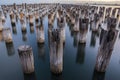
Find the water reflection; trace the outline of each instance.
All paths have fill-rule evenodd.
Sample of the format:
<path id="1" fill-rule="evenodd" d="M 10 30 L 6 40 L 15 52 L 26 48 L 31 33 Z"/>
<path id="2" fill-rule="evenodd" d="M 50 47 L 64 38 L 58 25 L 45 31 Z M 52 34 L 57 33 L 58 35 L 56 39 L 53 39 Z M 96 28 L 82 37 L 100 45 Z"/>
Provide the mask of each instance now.
<path id="1" fill-rule="evenodd" d="M 76 59 L 76 63 L 81 64 L 85 63 L 84 62 L 85 54 L 85 48 L 86 44 L 83 44 L 79 43 L 78 46 Z"/>
<path id="2" fill-rule="evenodd" d="M 38 54 L 39 58 L 41 58 L 44 62 L 45 60 L 45 45 L 43 44 L 39 44 L 38 42 Z"/>
<path id="3" fill-rule="evenodd" d="M 91 33 L 91 40 L 90 45 L 91 47 L 95 47 L 96 43 L 96 37 L 97 33 L 93 31 Z"/>
<path id="4" fill-rule="evenodd" d="M 79 36 L 78 38 L 79 34 L 79 32 L 74 32 L 74 42 L 73 43 L 74 47 L 77 47 L 78 46 L 79 38 L 78 40 Z"/>
<path id="5" fill-rule="evenodd" d="M 6 43 L 6 47 L 8 55 L 9 56 L 13 56 L 15 53 L 14 47 L 13 43 Z"/>
<path id="6" fill-rule="evenodd" d="M 17 30 L 15 25 L 13 28 L 12 26 L 12 30 L 13 34 L 17 34 Z"/>
<path id="7" fill-rule="evenodd" d="M 30 26 L 30 32 L 31 34 L 34 33 L 34 26 Z"/>
<path id="8" fill-rule="evenodd" d="M 27 32 L 25 31 L 26 32 L 22 32 L 22 39 L 23 41 L 27 41 Z"/>
<path id="9" fill-rule="evenodd" d="M 30 73 L 32 74 L 24 74 L 24 80 L 37 80 L 36 77 L 35 73 Z"/>
<path id="10" fill-rule="evenodd" d="M 63 80 L 63 78 L 62 74 L 57 75 L 53 74 L 51 74 L 51 80 Z"/>
<path id="11" fill-rule="evenodd" d="M 92 80 L 105 80 L 105 72 L 97 72 L 95 69 L 93 75 Z"/>

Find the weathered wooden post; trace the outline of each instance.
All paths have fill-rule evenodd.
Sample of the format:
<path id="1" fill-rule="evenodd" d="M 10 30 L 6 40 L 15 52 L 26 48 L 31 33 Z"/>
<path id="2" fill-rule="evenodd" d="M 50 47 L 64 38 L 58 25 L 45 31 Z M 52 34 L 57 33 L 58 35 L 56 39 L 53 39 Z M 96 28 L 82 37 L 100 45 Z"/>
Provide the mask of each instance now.
<path id="1" fill-rule="evenodd" d="M 76 18 L 75 21 L 74 27 L 74 31 L 78 32 L 79 30 L 79 18 Z"/>
<path id="2" fill-rule="evenodd" d="M 111 7 L 110 17 L 112 17 L 113 9 L 115 8 Z"/>
<path id="3" fill-rule="evenodd" d="M 10 44 L 6 43 L 6 47 L 8 55 L 9 56 L 11 56 L 15 54 L 14 46 L 13 43 L 8 43 Z"/>
<path id="4" fill-rule="evenodd" d="M 106 11 L 106 6 L 104 10 L 103 21 L 105 21 Z"/>
<path id="5" fill-rule="evenodd" d="M 15 16 L 12 10 L 10 14 L 11 22 L 12 26 L 16 25 L 15 24 Z"/>
<path id="6" fill-rule="evenodd" d="M 116 19 L 118 14 L 119 9 L 116 9 L 115 16 Z"/>
<path id="7" fill-rule="evenodd" d="M 3 36 L 1 31 L 0 34 L 0 42 L 3 41 Z"/>
<path id="8" fill-rule="evenodd" d="M 102 29 L 100 37 L 100 46 L 99 46 L 97 58 L 95 68 L 98 72 L 105 72 L 110 60 L 111 55 L 114 47 L 115 42 L 117 37 L 118 31 L 111 27 L 108 31 L 106 31 L 103 29 Z"/>
<path id="9" fill-rule="evenodd" d="M 18 48 L 18 52 L 21 63 L 24 73 L 29 74 L 34 72 L 34 61 L 33 54 L 32 47 L 28 45 L 23 45 Z"/>
<path id="10" fill-rule="evenodd" d="M 0 33 L 3 29 L 2 20 L 0 18 Z"/>
<path id="11" fill-rule="evenodd" d="M 36 33 L 37 41 L 39 43 L 44 43 L 45 39 L 44 35 L 44 31 L 43 24 L 41 24 L 40 27 L 37 27 L 36 30 L 37 35 Z"/>
<path id="12" fill-rule="evenodd" d="M 61 38 L 61 31 L 57 29 L 54 29 L 53 32 L 50 28 L 49 30 L 49 42 L 50 46 L 49 44 L 50 50 L 50 66 L 51 72 L 55 74 L 59 74 L 62 73 L 63 67 L 63 40 Z"/>
<path id="13" fill-rule="evenodd" d="M 65 42 L 65 20 L 63 16 L 61 16 L 58 20 L 58 25 L 60 30 L 61 28 L 61 34 L 62 34 L 61 38 L 63 39 L 63 42 Z"/>
<path id="14" fill-rule="evenodd" d="M 34 26 L 32 25 L 34 25 L 34 21 L 33 14 L 31 12 L 29 15 L 29 21 L 30 25 Z"/>
<path id="15" fill-rule="evenodd" d="M 12 43 L 13 42 L 12 38 L 12 34 L 11 33 L 10 28 L 4 28 L 3 31 L 3 37 L 5 42 L 8 43 Z"/>
<path id="16" fill-rule="evenodd" d="M 26 33 L 26 24 L 25 20 L 21 20 L 21 29 L 23 33 L 25 31 Z"/>
<path id="17" fill-rule="evenodd" d="M 116 28 L 117 20 L 118 19 L 114 18 L 108 17 L 107 22 L 107 28 L 108 30 L 113 27 L 114 28 Z"/>
<path id="18" fill-rule="evenodd" d="M 25 16 L 25 14 L 21 11 L 19 15 L 20 20 L 24 20 Z"/>
<path id="19" fill-rule="evenodd" d="M 99 20 L 99 15 L 98 14 L 94 14 L 94 19 L 91 23 L 91 27 L 92 31 L 98 31 L 99 23 L 100 23 Z"/>
<path id="20" fill-rule="evenodd" d="M 39 12 L 37 10 L 35 13 L 35 21 L 38 22 L 39 22 Z"/>
<path id="21" fill-rule="evenodd" d="M 81 19 L 80 22 L 81 23 L 80 27 L 79 38 L 79 42 L 82 43 L 86 43 L 87 34 L 88 30 L 88 19 Z"/>

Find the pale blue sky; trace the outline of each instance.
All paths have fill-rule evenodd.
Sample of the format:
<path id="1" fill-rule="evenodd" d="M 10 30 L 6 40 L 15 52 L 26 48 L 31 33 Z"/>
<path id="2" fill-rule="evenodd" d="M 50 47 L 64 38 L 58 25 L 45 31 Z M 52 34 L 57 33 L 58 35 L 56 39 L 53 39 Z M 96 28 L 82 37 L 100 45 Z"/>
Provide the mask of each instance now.
<path id="1" fill-rule="evenodd" d="M 97 1 L 95 2 L 100 1 L 104 1 L 105 2 L 116 1 L 114 2 L 118 3 L 118 1 L 120 1 L 120 0 L 4 0 L 0 0 L 0 5 L 3 4 L 13 4 L 14 2 L 18 4 L 23 3 L 23 2 L 26 3 L 39 3 L 44 2 L 42 3 L 48 2 L 46 3 L 51 3 L 56 2 L 54 3 L 61 2 L 71 2 L 72 3 L 77 2 L 90 1 Z"/>

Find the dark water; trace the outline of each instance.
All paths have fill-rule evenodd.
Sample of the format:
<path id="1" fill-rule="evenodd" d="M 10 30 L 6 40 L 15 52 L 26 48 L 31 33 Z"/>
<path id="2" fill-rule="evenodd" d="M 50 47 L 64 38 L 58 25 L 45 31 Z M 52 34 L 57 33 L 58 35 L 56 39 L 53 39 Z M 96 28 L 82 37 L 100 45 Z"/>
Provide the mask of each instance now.
<path id="1" fill-rule="evenodd" d="M 45 34 L 45 44 L 37 44 L 36 35 L 36 28 L 34 24 L 34 29 L 33 33 L 30 29 L 30 27 L 28 23 L 27 26 L 27 31 L 26 33 L 22 33 L 21 30 L 21 25 L 19 20 L 17 24 L 16 22 L 16 32 L 14 31 L 13 30 L 10 20 L 9 15 L 7 15 L 7 17 L 6 22 L 4 26 L 6 27 L 10 27 L 11 29 L 13 40 L 13 44 L 7 44 L 3 41 L 0 41 L 0 80 L 98 80 L 94 78 L 99 78 L 99 80 L 115 80 L 120 80 L 120 40 L 119 35 L 118 35 L 114 48 L 113 53 L 111 57 L 110 62 L 107 68 L 106 73 L 100 74 L 94 72 L 94 70 L 96 59 L 98 49 L 99 45 L 99 36 L 97 36 L 97 34 L 93 32 L 88 29 L 87 38 L 86 44 L 77 44 L 76 41 L 75 36 L 76 38 L 76 33 L 71 32 L 70 27 L 66 22 L 65 28 L 66 34 L 66 39 L 64 47 L 64 57 L 63 64 L 64 62 L 63 68 L 63 72 L 61 75 L 57 76 L 51 74 L 50 69 L 49 56 L 48 37 L 48 18 L 46 15 L 43 19 L 43 23 Z M 24 75 L 22 69 L 22 65 L 21 67 L 20 61 L 17 50 L 19 46 L 24 45 L 22 44 L 27 44 L 32 46 L 34 55 L 35 71 L 33 74 L 29 75 Z M 56 26 L 57 24 L 56 18 L 53 25 Z M 42 52 L 42 53 L 39 52 L 43 51 Z M 0 34 L 1 36 L 1 32 Z"/>

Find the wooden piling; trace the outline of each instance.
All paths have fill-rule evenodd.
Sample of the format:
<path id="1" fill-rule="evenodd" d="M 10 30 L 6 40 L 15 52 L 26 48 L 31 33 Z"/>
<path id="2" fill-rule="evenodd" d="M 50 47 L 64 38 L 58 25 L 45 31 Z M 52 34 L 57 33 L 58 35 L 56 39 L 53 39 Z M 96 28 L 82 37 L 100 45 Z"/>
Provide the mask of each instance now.
<path id="1" fill-rule="evenodd" d="M 11 43 L 13 41 L 12 38 L 12 34 L 10 30 L 10 28 L 4 28 L 3 31 L 3 37 L 5 42 L 7 43 Z"/>
<path id="2" fill-rule="evenodd" d="M 80 22 L 81 25 L 80 26 L 79 38 L 79 42 L 82 43 L 86 43 L 87 34 L 88 30 L 88 19 L 81 19 Z"/>
<path id="3" fill-rule="evenodd" d="M 101 32 L 104 32 L 104 34 L 101 33 L 101 35 L 100 39 L 101 43 L 99 47 L 98 52 L 96 63 L 95 68 L 98 72 L 105 72 L 110 60 L 110 56 L 111 57 L 115 42 L 117 37 L 118 32 L 119 31 L 115 30 L 115 28 L 111 28 L 107 31 L 106 32 L 103 28 Z"/>
<path id="4" fill-rule="evenodd" d="M 3 29 L 2 20 L 0 18 L 0 33 Z"/>
<path id="5" fill-rule="evenodd" d="M 55 74 L 59 74 L 62 73 L 63 67 L 63 40 L 61 38 L 61 34 L 59 30 L 57 29 L 52 30 L 54 31 L 50 30 L 49 31 L 49 40 L 50 54 L 50 66 L 51 72 Z"/>
<path id="6" fill-rule="evenodd" d="M 21 63 L 24 73 L 29 74 L 34 72 L 34 61 L 33 54 L 32 47 L 28 45 L 23 45 L 18 48 L 18 52 Z"/>
<path id="7" fill-rule="evenodd" d="M 37 41 L 39 43 L 44 43 L 45 39 L 44 34 L 44 30 L 43 25 L 40 25 L 40 27 L 36 27 L 36 31 L 37 35 L 36 33 Z"/>
<path id="8" fill-rule="evenodd" d="M 26 31 L 26 24 L 25 20 L 21 20 L 21 28 L 22 32 Z"/>

